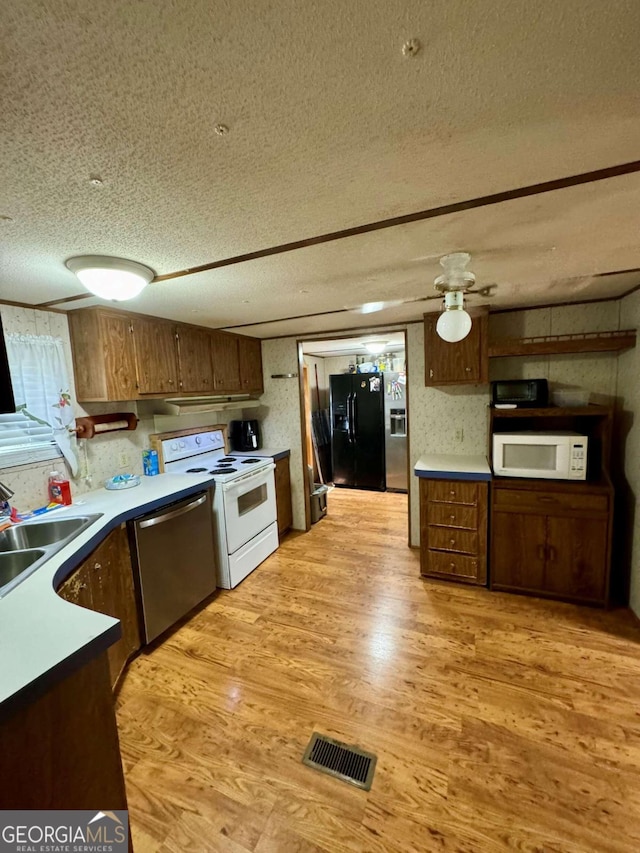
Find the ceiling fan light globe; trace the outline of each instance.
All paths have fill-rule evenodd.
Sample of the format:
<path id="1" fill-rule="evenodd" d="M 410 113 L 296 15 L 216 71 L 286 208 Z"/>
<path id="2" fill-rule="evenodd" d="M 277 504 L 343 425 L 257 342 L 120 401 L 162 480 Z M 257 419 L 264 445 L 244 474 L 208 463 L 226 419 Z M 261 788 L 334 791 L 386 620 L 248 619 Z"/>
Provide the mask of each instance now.
<path id="1" fill-rule="evenodd" d="M 472 322 L 470 315 L 463 309 L 455 309 L 453 310 L 445 310 L 440 316 L 436 324 L 436 331 L 440 338 L 448 342 L 453 343 L 461 341 L 471 332 Z"/>

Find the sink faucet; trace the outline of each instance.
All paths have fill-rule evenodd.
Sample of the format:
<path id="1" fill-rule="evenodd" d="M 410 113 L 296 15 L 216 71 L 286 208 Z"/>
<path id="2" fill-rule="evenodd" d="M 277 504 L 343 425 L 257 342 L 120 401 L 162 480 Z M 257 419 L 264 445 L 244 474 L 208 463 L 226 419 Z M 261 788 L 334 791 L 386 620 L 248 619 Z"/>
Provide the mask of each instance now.
<path id="1" fill-rule="evenodd" d="M 0 501 L 8 501 L 14 494 L 14 492 L 2 483 L 0 481 Z"/>

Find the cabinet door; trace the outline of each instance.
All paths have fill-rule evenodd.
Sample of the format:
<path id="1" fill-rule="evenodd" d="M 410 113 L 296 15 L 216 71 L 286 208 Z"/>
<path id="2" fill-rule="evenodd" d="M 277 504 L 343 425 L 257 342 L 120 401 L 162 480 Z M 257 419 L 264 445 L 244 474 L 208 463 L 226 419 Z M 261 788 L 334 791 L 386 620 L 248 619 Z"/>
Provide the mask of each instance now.
<path id="1" fill-rule="evenodd" d="M 109 669 L 113 687 L 131 654 L 140 648 L 140 637 L 131 563 L 126 526 L 122 526 L 111 533 L 66 581 L 59 587 L 58 594 L 66 600 L 119 619 L 121 623 L 122 638 L 108 649 Z"/>
<path id="2" fill-rule="evenodd" d="M 241 390 L 238 342 L 238 337 L 220 332 L 211 332 L 211 353 L 214 388 L 216 392 L 237 392 Z"/>
<path id="3" fill-rule="evenodd" d="M 606 589 L 608 545 L 608 525 L 606 519 L 594 518 L 548 517 L 547 565 L 544 589 L 562 596 L 602 602 L 606 597 Z"/>
<path id="4" fill-rule="evenodd" d="M 276 461 L 275 478 L 278 532 L 281 536 L 286 531 L 291 528 L 293 520 L 292 513 L 292 505 L 289 458 L 285 457 Z"/>
<path id="5" fill-rule="evenodd" d="M 108 399 L 114 401 L 135 399 L 138 395 L 138 391 L 136 379 L 136 365 L 131 323 L 129 317 L 112 314 L 102 314 L 100 318 L 100 324 L 104 358 Z"/>
<path id="6" fill-rule="evenodd" d="M 257 339 L 243 337 L 239 337 L 238 341 L 240 372 L 241 383 L 243 391 L 259 391 L 261 394 L 263 390 L 263 380 L 261 346 L 261 341 Z"/>
<path id="7" fill-rule="evenodd" d="M 486 312 L 473 312 L 472 317 L 472 327 L 470 333 L 460 342 L 450 343 L 441 339 L 435 330 L 439 314 L 428 314 L 424 316 L 425 380 L 425 385 L 434 386 L 451 384 L 480 383 L 488 383 L 488 362 L 487 317 Z"/>
<path id="8" fill-rule="evenodd" d="M 541 590 L 545 589 L 546 519 L 543 515 L 494 511 L 491 520 L 491 561 L 490 565 L 491 587 L 530 590 Z"/>
<path id="9" fill-rule="evenodd" d="M 211 354 L 211 334 L 207 331 L 185 326 L 177 326 L 179 375 L 179 384 L 181 392 L 188 393 L 201 393 L 212 392 L 214 388 Z"/>
<path id="10" fill-rule="evenodd" d="M 139 395 L 150 394 L 173 393 L 178 392 L 177 373 L 177 360 L 175 330 L 174 324 L 151 320 L 140 317 L 132 320 L 139 391 Z"/>
<path id="11" fill-rule="evenodd" d="M 133 400 L 138 396 L 136 380 L 135 355 L 131 331 L 131 322 L 127 315 L 95 309 L 83 309 L 69 312 L 69 328 L 71 341 L 77 397 L 79 401 L 102 401 Z"/>

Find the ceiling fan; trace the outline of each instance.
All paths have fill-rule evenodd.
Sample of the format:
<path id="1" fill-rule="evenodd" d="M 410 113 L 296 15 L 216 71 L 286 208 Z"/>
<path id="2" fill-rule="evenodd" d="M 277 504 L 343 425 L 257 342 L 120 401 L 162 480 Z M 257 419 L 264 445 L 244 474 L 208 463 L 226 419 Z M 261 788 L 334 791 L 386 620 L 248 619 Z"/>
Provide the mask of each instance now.
<path id="1" fill-rule="evenodd" d="M 375 313 L 406 304 L 410 304 L 435 300 L 444 300 L 446 309 L 447 293 L 456 293 L 460 295 L 454 299 L 460 301 L 461 296 L 473 297 L 490 298 L 495 295 L 496 283 L 491 283 L 476 289 L 475 275 L 465 269 L 472 256 L 464 251 L 442 256 L 439 261 L 445 272 L 434 280 L 434 286 L 437 294 L 403 299 L 397 299 L 374 301 L 348 308 L 348 310 L 362 314 Z M 453 297 L 449 297 L 449 302 L 453 305 Z"/>

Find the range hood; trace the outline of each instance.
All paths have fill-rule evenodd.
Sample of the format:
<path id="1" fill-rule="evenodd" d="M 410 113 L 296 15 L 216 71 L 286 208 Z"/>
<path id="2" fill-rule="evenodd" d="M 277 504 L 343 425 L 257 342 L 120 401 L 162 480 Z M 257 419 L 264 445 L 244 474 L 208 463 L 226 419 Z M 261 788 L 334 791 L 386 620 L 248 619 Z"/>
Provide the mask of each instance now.
<path id="1" fill-rule="evenodd" d="M 154 414 L 162 414 L 175 416 L 190 415 L 211 412 L 228 411 L 260 407 L 260 400 L 246 395 L 233 395 L 231 396 L 202 396 L 169 398 L 153 401 Z"/>

